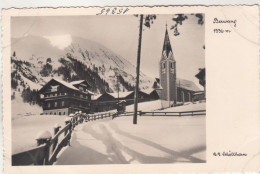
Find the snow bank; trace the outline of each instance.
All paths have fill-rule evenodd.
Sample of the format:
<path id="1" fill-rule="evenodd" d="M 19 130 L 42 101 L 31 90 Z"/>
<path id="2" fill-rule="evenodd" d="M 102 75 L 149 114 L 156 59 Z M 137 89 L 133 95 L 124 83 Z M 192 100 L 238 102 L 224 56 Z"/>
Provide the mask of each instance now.
<path id="1" fill-rule="evenodd" d="M 49 133 L 50 131 L 52 138 L 54 134 L 54 130 L 53 125 L 56 124 L 60 125 L 62 127 L 66 126 L 65 125 L 65 121 L 66 116 L 42 115 L 35 115 L 37 116 L 32 116 L 20 117 L 14 120 L 12 120 L 12 154 L 13 154 L 27 150 L 28 150 L 37 145 L 37 143 L 35 139 L 38 133 L 44 131 L 48 131 Z"/>
<path id="2" fill-rule="evenodd" d="M 45 130 L 46 131 L 42 131 L 37 134 L 36 139 L 36 140 L 41 139 L 48 139 L 52 137 L 51 133 L 49 131 Z"/>
<path id="3" fill-rule="evenodd" d="M 157 110 L 162 108 L 161 101 L 162 100 L 153 100 L 155 101 L 150 101 L 146 102 L 138 103 L 138 110 L 146 111 L 150 111 Z M 134 110 L 134 104 L 126 106 L 126 111 L 129 112 L 133 112 Z"/>
<path id="4" fill-rule="evenodd" d="M 173 107 L 161 110 L 163 111 L 170 112 L 178 112 L 187 111 L 202 110 L 206 110 L 206 103 L 194 103 L 196 104 L 191 103 L 187 103 L 187 104 L 181 106 Z"/>

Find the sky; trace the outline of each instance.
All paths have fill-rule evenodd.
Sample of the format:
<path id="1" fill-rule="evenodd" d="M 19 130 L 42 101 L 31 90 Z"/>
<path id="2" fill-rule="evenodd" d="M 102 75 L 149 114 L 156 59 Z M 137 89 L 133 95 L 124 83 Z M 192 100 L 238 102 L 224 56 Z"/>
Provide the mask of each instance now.
<path id="1" fill-rule="evenodd" d="M 108 16 L 95 16 L 88 15 L 84 16 L 51 16 L 23 17 L 13 17 L 11 21 L 11 37 L 23 37 L 30 35 L 42 36 L 48 39 L 52 45 L 62 50 L 72 42 L 71 36 L 77 36 L 98 42 L 129 61 L 134 65 L 136 65 L 138 41 L 139 29 L 139 18 L 132 15 Z M 144 26 L 143 30 L 141 56 L 141 71 L 151 77 L 159 77 L 159 66 L 158 64 L 161 57 L 164 38 L 167 22 L 170 40 L 174 56 L 176 62 L 177 78 L 187 79 L 192 81 L 200 87 L 198 80 L 195 76 L 199 68 L 205 67 L 205 51 L 202 46 L 205 45 L 205 25 L 201 25 L 197 24 L 198 20 L 194 15 L 187 15 L 188 17 L 179 28 L 180 36 L 173 36 L 173 30 L 170 30 L 170 26 L 175 23 L 171 19 L 175 16 L 172 14 L 170 15 L 158 15 L 149 29 Z"/>

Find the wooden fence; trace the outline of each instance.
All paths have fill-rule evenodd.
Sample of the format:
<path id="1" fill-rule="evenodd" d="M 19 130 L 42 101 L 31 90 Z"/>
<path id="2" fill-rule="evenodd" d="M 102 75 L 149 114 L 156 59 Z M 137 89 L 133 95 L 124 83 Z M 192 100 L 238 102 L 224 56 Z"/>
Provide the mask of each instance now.
<path id="1" fill-rule="evenodd" d="M 140 116 L 179 116 L 177 117 L 186 116 L 197 116 L 206 115 L 206 110 L 194 110 L 196 111 L 191 111 L 175 112 L 142 112 L 141 110 Z"/>
<path id="2" fill-rule="evenodd" d="M 136 113 L 140 116 L 180 116 L 178 117 L 185 116 L 193 116 L 206 115 L 206 110 L 194 110 L 196 111 L 191 111 L 175 112 L 159 112 L 155 111 L 153 112 L 139 111 Z M 135 113 L 133 112 L 126 112 L 122 114 L 119 115 L 122 116 L 131 116 Z"/>
<path id="3" fill-rule="evenodd" d="M 46 132 L 44 132 L 43 138 L 39 137 L 37 139 L 37 143 L 38 147 L 36 147 L 27 151 L 26 151 L 12 155 L 12 165 L 14 166 L 31 165 L 51 165 L 56 161 L 56 157 L 63 147 L 70 145 L 71 134 L 72 134 L 74 128 L 79 124 L 84 122 L 93 121 L 100 119 L 111 117 L 113 118 L 118 115 L 117 114 L 116 112 L 109 112 L 109 113 L 87 114 L 78 113 L 69 117 L 65 121 L 65 127 L 60 130 L 60 126 L 56 126 L 54 129 L 54 136 L 52 139 L 51 135 L 46 137 Z"/>

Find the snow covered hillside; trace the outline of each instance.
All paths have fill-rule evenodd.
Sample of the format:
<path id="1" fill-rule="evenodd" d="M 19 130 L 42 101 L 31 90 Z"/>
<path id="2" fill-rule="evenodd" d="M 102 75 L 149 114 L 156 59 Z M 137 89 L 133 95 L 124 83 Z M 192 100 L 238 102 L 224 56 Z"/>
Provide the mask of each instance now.
<path id="1" fill-rule="evenodd" d="M 11 47 L 12 55 L 12 73 L 17 69 L 21 77 L 21 82 L 25 78 L 30 81 L 37 84 L 42 85 L 44 84 L 53 77 L 65 80 L 73 80 L 81 78 L 80 72 L 78 70 L 79 66 L 75 67 L 75 63 L 81 64 L 83 70 L 88 68 L 96 73 L 97 76 L 107 82 L 110 90 L 112 92 L 116 90 L 117 75 L 120 75 L 121 80 L 119 82 L 121 91 L 125 91 L 129 90 L 129 86 L 133 86 L 135 82 L 135 66 L 125 59 L 103 46 L 93 41 L 78 37 L 72 37 L 72 43 L 64 49 L 60 49 L 51 45 L 50 41 L 44 37 L 28 35 L 28 36 L 21 38 L 12 38 L 12 49 Z M 141 73 L 140 78 L 140 88 L 145 89 L 151 87 L 154 79 Z M 18 70 L 17 61 L 21 61 L 19 69 Z M 96 92 L 101 92 L 100 90 Z"/>
<path id="2" fill-rule="evenodd" d="M 13 100 L 12 101 L 11 106 L 11 110 L 12 120 L 14 120 L 20 117 L 26 116 L 33 116 L 38 115 L 43 112 L 42 107 L 36 104 L 33 105 L 29 103 L 25 103 L 22 98 L 21 95 L 22 95 L 21 92 L 16 91 L 12 90 L 12 91 L 15 95 L 15 99 Z"/>

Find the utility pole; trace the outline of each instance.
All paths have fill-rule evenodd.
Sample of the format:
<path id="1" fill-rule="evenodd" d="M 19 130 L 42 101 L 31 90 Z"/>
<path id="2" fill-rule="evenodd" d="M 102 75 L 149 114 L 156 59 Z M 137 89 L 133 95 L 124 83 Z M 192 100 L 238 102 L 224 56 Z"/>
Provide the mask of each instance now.
<path id="1" fill-rule="evenodd" d="M 140 64 L 141 48 L 142 35 L 143 21 L 143 14 L 141 14 L 140 17 L 139 35 L 138 47 L 137 58 L 136 75 L 136 84 L 135 88 L 134 103 L 134 113 L 133 124 L 137 124 L 137 118 L 138 102 L 138 98 L 139 84 L 139 80 Z"/>
<path id="2" fill-rule="evenodd" d="M 117 85 L 118 97 L 118 107 L 119 105 L 119 74 L 117 74 Z"/>

